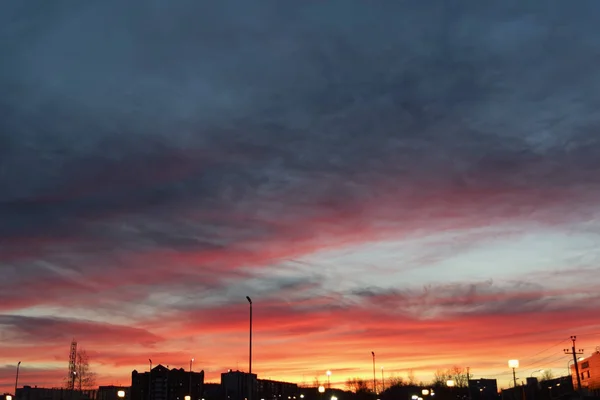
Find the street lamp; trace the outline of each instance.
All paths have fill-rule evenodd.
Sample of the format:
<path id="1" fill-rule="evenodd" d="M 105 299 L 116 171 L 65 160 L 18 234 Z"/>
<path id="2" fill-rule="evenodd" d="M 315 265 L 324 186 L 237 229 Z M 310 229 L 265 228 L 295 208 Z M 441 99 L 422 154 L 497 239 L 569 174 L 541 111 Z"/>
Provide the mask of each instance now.
<path id="1" fill-rule="evenodd" d="M 508 363 L 509 368 L 512 368 L 513 376 L 514 387 L 516 388 L 517 386 L 516 378 L 516 374 L 515 372 L 516 368 L 519 368 L 519 360 L 513 359 L 514 360 L 509 360 Z"/>
<path id="2" fill-rule="evenodd" d="M 11 400 L 14 398 L 10 395 L 6 395 L 5 398 L 5 400 Z"/>
<path id="3" fill-rule="evenodd" d="M 252 374 L 252 301 L 250 297 L 246 295 L 246 298 L 249 304 L 249 376 L 250 388 L 248 396 L 248 400 L 252 400 L 253 389 Z"/>
<path id="4" fill-rule="evenodd" d="M 425 396 L 429 395 L 429 390 L 427 389 L 422 389 L 421 393 L 422 393 L 423 396 Z"/>
<path id="5" fill-rule="evenodd" d="M 151 400 L 151 381 L 152 365 L 152 361 L 149 357 L 149 368 L 148 385 L 148 400 Z"/>
<path id="6" fill-rule="evenodd" d="M 192 370 L 193 366 L 194 358 L 191 358 L 190 361 L 190 369 L 189 386 L 189 394 L 191 397 L 192 391 Z"/>
<path id="7" fill-rule="evenodd" d="M 530 377 L 533 377 L 533 375 L 539 372 L 542 373 L 546 370 L 543 369 L 538 369 L 540 370 L 536 370 L 531 373 Z"/>
<path id="8" fill-rule="evenodd" d="M 117 392 L 117 396 L 121 399 L 123 399 L 125 396 L 125 392 L 124 390 L 120 390 Z"/>
<path id="9" fill-rule="evenodd" d="M 323 396 L 323 394 L 325 391 L 325 387 L 322 385 L 321 385 L 318 387 L 318 391 L 320 395 L 321 400 Z"/>
<path id="10" fill-rule="evenodd" d="M 375 394 L 377 394 L 376 380 L 375 365 L 375 354 L 372 350 L 371 355 L 372 353 L 373 367 L 373 389 Z"/>
<path id="11" fill-rule="evenodd" d="M 18 361 L 16 372 L 15 386 L 14 393 L 16 399 L 16 395 L 18 384 L 19 372 L 21 361 Z"/>
<path id="12" fill-rule="evenodd" d="M 330 383 L 330 377 L 332 373 L 330 370 L 327 370 L 326 373 L 327 377 L 328 389 L 330 389 L 331 388 Z"/>
<path id="13" fill-rule="evenodd" d="M 451 379 L 447 380 L 446 383 L 447 387 L 451 388 L 455 386 L 455 381 Z"/>
<path id="14" fill-rule="evenodd" d="M 568 362 L 567 367 L 568 372 L 570 376 L 572 376 L 574 375 L 572 371 L 571 373 L 571 363 L 573 363 L 573 361 L 571 358 Z M 581 361 L 585 358 L 584 357 L 581 357 L 577 358 L 577 361 Z"/>

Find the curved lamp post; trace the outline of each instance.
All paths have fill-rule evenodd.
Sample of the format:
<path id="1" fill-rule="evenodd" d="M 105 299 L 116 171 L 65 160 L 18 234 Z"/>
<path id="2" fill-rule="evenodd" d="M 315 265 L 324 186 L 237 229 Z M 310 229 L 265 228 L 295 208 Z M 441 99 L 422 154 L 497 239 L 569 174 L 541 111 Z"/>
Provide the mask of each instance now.
<path id="1" fill-rule="evenodd" d="M 250 386 L 248 396 L 248 400 L 253 400 L 253 392 L 252 369 L 252 301 L 250 297 L 246 295 L 246 298 L 249 304 L 249 380 Z"/>
<path id="2" fill-rule="evenodd" d="M 15 385 L 14 394 L 15 400 L 17 396 L 16 395 L 18 384 L 19 375 L 19 371 L 21 363 L 21 361 L 18 361 L 17 366 L 16 374 Z"/>

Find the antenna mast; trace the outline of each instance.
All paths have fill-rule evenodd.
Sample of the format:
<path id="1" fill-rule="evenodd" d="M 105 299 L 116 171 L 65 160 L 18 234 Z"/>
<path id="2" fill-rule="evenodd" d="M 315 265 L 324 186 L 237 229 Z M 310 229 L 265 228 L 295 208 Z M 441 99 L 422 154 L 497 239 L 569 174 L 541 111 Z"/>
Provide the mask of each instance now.
<path id="1" fill-rule="evenodd" d="M 67 378 L 68 386 L 68 390 L 74 390 L 75 385 L 76 373 L 76 363 L 77 347 L 77 343 L 75 339 L 73 339 L 70 348 L 69 363 L 68 380 Z"/>

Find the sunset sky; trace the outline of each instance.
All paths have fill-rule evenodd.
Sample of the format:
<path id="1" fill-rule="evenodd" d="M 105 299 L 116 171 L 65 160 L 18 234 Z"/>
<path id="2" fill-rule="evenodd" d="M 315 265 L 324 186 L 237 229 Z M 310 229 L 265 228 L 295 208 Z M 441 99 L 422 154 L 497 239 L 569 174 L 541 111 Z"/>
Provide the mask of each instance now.
<path id="1" fill-rule="evenodd" d="M 59 386 L 67 374 L 70 339 L 88 351 L 99 384 L 130 384 L 131 370 L 147 371 L 149 360 L 174 367 L 205 369 L 207 381 L 218 382 L 221 371 L 248 368 L 248 295 L 254 300 L 254 370 L 260 377 L 310 384 L 332 369 L 331 386 L 343 387 L 348 377 L 372 378 L 371 350 L 387 376 L 406 376 L 411 368 L 418 381 L 429 381 L 437 369 L 457 365 L 470 368 L 474 377 L 497 378 L 505 388 L 511 375 L 506 360 L 521 359 L 517 376 L 524 379 L 543 367 L 566 375 L 571 334 L 588 356 L 600 342 L 600 68 L 600 4 L 595 0 L 482 1 L 243 0 L 102 0 L 4 1 L 0 3 L 0 324 L 0 392 L 13 392 L 17 362 L 22 360 L 19 385 Z"/>

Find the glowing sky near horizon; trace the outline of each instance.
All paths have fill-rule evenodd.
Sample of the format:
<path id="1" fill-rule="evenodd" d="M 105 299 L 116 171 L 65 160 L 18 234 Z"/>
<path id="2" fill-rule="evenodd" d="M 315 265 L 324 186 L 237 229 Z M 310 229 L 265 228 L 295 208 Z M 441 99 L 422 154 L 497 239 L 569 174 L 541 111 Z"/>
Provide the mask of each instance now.
<path id="1" fill-rule="evenodd" d="M 106 0 L 97 2 L 28 0 L 0 3 L 0 275 L 0 392 L 12 392 L 16 363 L 22 360 L 20 385 L 60 386 L 66 373 L 71 338 L 88 351 L 100 384 L 129 384 L 131 370 L 147 370 L 147 361 L 186 369 L 191 358 L 213 383 L 226 368 L 247 369 L 248 295 L 254 300 L 254 370 L 260 377 L 310 383 L 332 369 L 332 385 L 343 387 L 347 377 L 371 377 L 371 350 L 388 375 L 406 376 L 411 369 L 418 380 L 429 381 L 436 370 L 456 365 L 470 367 L 474 376 L 496 378 L 505 386 L 510 376 L 507 359 L 521 359 L 521 379 L 542 368 L 552 368 L 557 376 L 566 373 L 568 337 L 575 334 L 587 355 L 600 343 L 599 296 L 600 270 L 600 34 L 598 1 L 567 2 L 555 0 L 486 2 L 317 0 L 297 1 Z"/>

